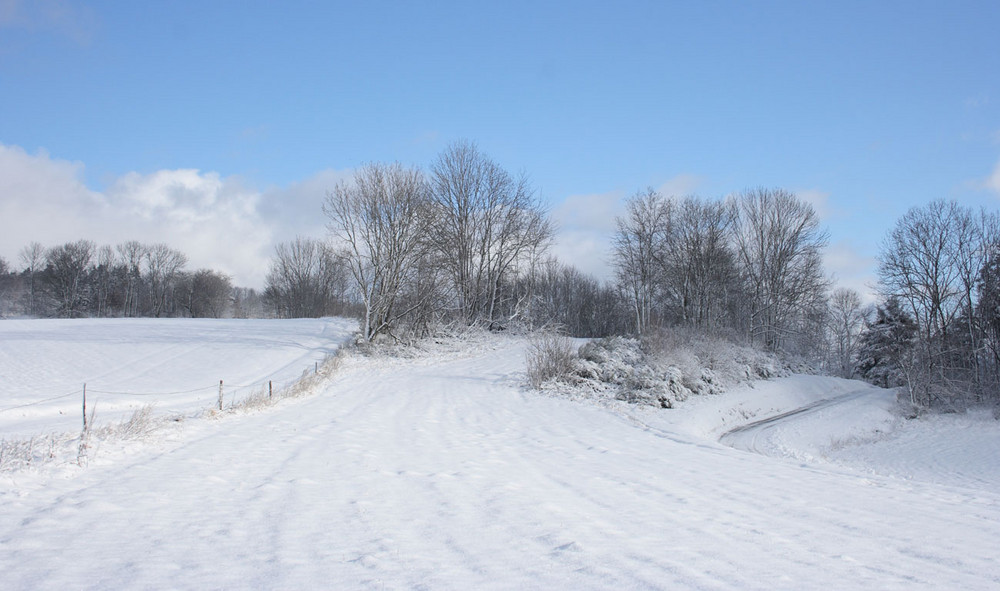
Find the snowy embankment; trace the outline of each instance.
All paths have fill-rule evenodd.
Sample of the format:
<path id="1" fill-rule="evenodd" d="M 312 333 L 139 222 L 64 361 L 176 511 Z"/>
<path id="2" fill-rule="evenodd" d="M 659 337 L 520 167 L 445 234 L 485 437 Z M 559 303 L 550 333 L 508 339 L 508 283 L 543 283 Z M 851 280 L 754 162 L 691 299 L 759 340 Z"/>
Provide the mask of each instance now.
<path id="1" fill-rule="evenodd" d="M 901 479 L 1000 491 L 1000 424 L 988 410 L 972 410 L 965 414 L 929 414 L 907 419 L 895 399 L 895 393 L 859 382 L 815 376 L 795 376 L 771 382 L 759 382 L 752 388 L 742 388 L 716 399 L 693 400 L 681 429 L 695 429 L 714 437 L 732 429 L 732 419 L 750 426 L 726 434 L 722 439 L 727 445 L 778 458 L 844 468 L 860 473 L 875 474 Z M 773 420 L 767 418 L 788 413 Z"/>
<path id="2" fill-rule="evenodd" d="M 144 450 L 90 468 L 14 475 L 0 479 L 0 568 L 7 589 L 120 588 L 195 588 L 778 589 L 991 589 L 1000 585 L 995 549 L 1000 545 L 1000 493 L 991 488 L 909 481 L 774 459 L 725 447 L 714 439 L 731 427 L 829 394 L 819 378 L 780 379 L 720 396 L 690 399 L 675 409 L 588 404 L 523 390 L 525 340 L 505 337 L 466 344 L 465 350 L 406 360 L 364 358 L 346 363 L 322 392 L 258 413 L 228 416 L 224 421 L 189 421 L 150 441 Z"/>

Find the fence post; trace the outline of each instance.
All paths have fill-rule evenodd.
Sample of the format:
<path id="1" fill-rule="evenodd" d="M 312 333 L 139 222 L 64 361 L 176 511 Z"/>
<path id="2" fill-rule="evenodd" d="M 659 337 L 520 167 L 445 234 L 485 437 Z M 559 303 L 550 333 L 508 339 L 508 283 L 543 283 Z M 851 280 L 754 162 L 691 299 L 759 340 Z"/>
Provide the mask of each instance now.
<path id="1" fill-rule="evenodd" d="M 268 396 L 269 400 L 271 400 L 273 391 L 272 388 L 272 382 L 273 381 L 269 380 L 268 385 Z"/>
<path id="2" fill-rule="evenodd" d="M 87 430 L 87 421 L 86 398 L 86 383 L 84 383 L 83 386 L 82 413 L 83 411 L 83 431 L 86 432 Z"/>
<path id="3" fill-rule="evenodd" d="M 224 410 L 223 409 L 223 380 L 219 380 L 219 385 L 218 406 L 220 411 Z"/>
<path id="4" fill-rule="evenodd" d="M 314 373 L 317 373 L 318 375 L 318 362 L 315 362 Z"/>

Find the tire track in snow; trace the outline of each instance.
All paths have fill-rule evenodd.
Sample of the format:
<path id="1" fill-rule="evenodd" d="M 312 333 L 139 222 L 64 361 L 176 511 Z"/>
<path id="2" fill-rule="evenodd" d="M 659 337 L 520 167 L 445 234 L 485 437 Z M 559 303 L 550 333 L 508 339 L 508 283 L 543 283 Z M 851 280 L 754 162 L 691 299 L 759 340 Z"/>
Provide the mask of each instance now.
<path id="1" fill-rule="evenodd" d="M 866 389 L 846 393 L 836 397 L 817 401 L 805 406 L 770 417 L 752 422 L 732 429 L 720 436 L 719 442 L 735 449 L 767 455 L 769 450 L 762 448 L 761 441 L 775 429 L 805 415 L 811 414 L 852 401 L 865 396 L 871 395 L 871 391 Z"/>

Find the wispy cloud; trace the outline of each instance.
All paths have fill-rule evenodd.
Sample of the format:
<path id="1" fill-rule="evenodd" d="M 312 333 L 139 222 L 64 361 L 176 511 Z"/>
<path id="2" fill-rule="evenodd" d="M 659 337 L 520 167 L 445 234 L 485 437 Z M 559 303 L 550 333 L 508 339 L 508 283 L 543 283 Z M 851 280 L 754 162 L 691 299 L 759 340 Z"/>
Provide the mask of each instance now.
<path id="1" fill-rule="evenodd" d="M 552 218 L 557 227 L 557 235 L 551 252 L 562 262 L 572 265 L 585 272 L 603 279 L 611 276 L 609 261 L 609 244 L 615 229 L 615 218 L 623 213 L 623 194 L 619 190 L 605 193 L 577 195 L 569 196 L 551 211 Z"/>
<path id="2" fill-rule="evenodd" d="M 990 176 L 984 181 L 984 187 L 996 193 L 1000 197 L 1000 161 L 999 159 Z"/>
<path id="3" fill-rule="evenodd" d="M 803 201 L 811 205 L 820 219 L 827 220 L 835 214 L 834 210 L 830 204 L 830 193 L 816 189 L 800 190 L 795 192 L 797 197 Z"/>
<path id="4" fill-rule="evenodd" d="M 34 32 L 40 31 L 47 32 L 66 37 L 82 45 L 90 44 L 98 28 L 98 20 L 93 10 L 79 2 L 68 0 L 0 0 L 0 28 L 16 28 Z"/>
<path id="5" fill-rule="evenodd" d="M 979 94 L 974 96 L 968 97 L 964 100 L 964 104 L 967 108 L 974 109 L 982 107 L 988 105 L 990 102 L 989 96 L 985 94 Z"/>
<path id="6" fill-rule="evenodd" d="M 670 179 L 655 189 L 665 197 L 682 197 L 694 194 L 697 189 L 702 183 L 703 179 L 699 176 L 687 174 L 681 174 Z"/>

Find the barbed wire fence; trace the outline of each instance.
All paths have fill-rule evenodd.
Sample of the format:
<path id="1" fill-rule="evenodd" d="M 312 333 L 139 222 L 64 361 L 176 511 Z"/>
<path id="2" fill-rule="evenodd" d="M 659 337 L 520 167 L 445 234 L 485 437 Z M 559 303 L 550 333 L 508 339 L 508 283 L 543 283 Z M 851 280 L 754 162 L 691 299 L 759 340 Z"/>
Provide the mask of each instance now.
<path id="1" fill-rule="evenodd" d="M 78 440 L 77 462 L 84 465 L 88 458 L 89 442 L 94 430 L 94 420 L 97 403 L 106 397 L 146 399 L 153 400 L 134 411 L 132 418 L 122 422 L 126 426 L 135 422 L 140 413 L 146 422 L 152 416 L 152 406 L 179 396 L 204 393 L 204 399 L 181 403 L 181 407 L 171 406 L 158 408 L 177 417 L 193 412 L 202 413 L 207 410 L 214 415 L 224 412 L 267 406 L 285 398 L 302 396 L 338 368 L 344 347 L 324 356 L 323 361 L 315 361 L 296 378 L 279 382 L 270 377 L 245 384 L 228 384 L 222 379 L 210 385 L 175 391 L 138 391 L 95 388 L 84 382 L 79 389 L 34 401 L 0 408 L 0 415 L 7 412 L 48 404 L 77 396 L 81 403 L 82 428 L 79 437 L 56 433 L 9 441 L 0 437 L 0 471 L 6 471 L 32 464 L 41 452 L 42 459 L 53 459 L 56 455 L 54 447 L 72 440 Z"/>

